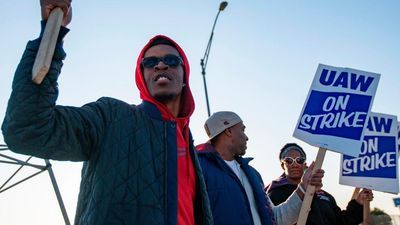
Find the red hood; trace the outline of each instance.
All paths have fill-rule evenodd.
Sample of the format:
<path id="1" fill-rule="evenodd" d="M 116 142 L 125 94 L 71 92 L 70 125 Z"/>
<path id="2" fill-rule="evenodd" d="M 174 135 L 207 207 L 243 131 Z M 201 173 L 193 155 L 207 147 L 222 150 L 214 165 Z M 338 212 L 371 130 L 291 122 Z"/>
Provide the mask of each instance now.
<path id="1" fill-rule="evenodd" d="M 211 145 L 211 143 L 207 142 L 206 143 L 200 144 L 195 147 L 197 151 L 211 152 L 215 152 L 216 151 L 214 146 Z"/>
<path id="2" fill-rule="evenodd" d="M 161 111 L 163 118 L 169 120 L 176 119 L 169 111 L 165 105 L 158 101 L 153 98 L 147 88 L 146 83 L 144 79 L 140 64 L 145 52 L 148 50 L 152 42 L 157 39 L 162 38 L 169 40 L 175 47 L 178 51 L 184 62 L 184 79 L 186 86 L 182 89 L 181 98 L 181 105 L 179 114 L 179 118 L 186 120 L 185 122 L 187 123 L 194 110 L 195 106 L 193 97 L 190 89 L 189 80 L 190 69 L 188 60 L 183 50 L 175 41 L 168 37 L 163 35 L 158 35 L 149 40 L 149 41 L 144 47 L 141 51 L 137 59 L 135 75 L 136 84 L 140 92 L 140 98 L 153 104 Z"/>

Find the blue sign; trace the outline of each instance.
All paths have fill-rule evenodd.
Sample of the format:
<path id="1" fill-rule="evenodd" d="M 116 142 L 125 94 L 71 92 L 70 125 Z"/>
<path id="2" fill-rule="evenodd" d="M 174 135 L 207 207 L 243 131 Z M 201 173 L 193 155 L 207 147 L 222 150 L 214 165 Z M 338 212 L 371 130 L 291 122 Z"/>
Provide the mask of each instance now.
<path id="1" fill-rule="evenodd" d="M 392 115 L 380 114 L 371 112 L 368 120 L 364 137 L 362 143 L 360 152 L 358 157 L 343 155 L 341 165 L 341 171 L 339 183 L 348 185 L 393 193 L 398 193 L 399 189 L 398 175 L 398 171 L 397 128 L 397 117 Z"/>
<path id="2" fill-rule="evenodd" d="M 294 134 L 294 137 L 298 138 L 312 145 L 324 148 L 348 155 L 354 156 L 358 156 L 362 141 L 367 120 L 373 101 L 379 80 L 379 74 L 347 68 L 334 67 L 320 64 L 318 68 L 304 106 L 299 118 Z"/>
<path id="3" fill-rule="evenodd" d="M 365 136 L 364 139 L 361 152 L 359 157 L 354 157 L 343 155 L 342 176 L 366 177 L 396 178 L 396 159 L 397 155 L 395 150 L 396 142 L 396 137 L 370 136 Z"/>
<path id="4" fill-rule="evenodd" d="M 323 106 L 316 104 L 308 104 L 305 108 L 298 128 L 304 131 L 314 134 L 321 134 L 352 139 L 355 140 L 360 140 L 371 102 L 372 97 L 370 96 L 352 94 L 334 93 L 328 93 L 317 91 L 311 91 L 309 99 L 310 102 L 323 102 Z"/>
<path id="5" fill-rule="evenodd" d="M 400 204 L 400 198 L 393 198 L 394 203 L 395 207 L 399 206 Z"/>

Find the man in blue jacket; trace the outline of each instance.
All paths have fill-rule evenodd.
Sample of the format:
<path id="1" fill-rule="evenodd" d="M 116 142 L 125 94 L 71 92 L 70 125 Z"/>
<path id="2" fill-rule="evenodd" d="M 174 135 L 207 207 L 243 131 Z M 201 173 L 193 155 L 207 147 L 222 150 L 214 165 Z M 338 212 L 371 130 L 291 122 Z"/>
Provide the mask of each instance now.
<path id="1" fill-rule="evenodd" d="M 276 224 L 280 225 L 293 224 L 297 221 L 305 191 L 308 184 L 318 186 L 322 186 L 321 182 L 323 175 L 323 170 L 318 170 L 311 176 L 313 165 L 310 165 L 310 169 L 306 172 L 296 190 L 285 203 L 283 203 L 278 206 L 274 206 L 263 190 L 264 186 L 261 176 L 255 169 L 248 164 L 251 159 L 242 157 L 246 152 L 246 145 L 248 138 L 245 133 L 245 126 L 242 120 L 236 113 L 228 111 L 221 111 L 213 114 L 205 123 L 205 130 L 210 139 L 208 143 L 197 146 L 199 160 L 206 184 L 215 225 L 269 225 Z"/>
<path id="2" fill-rule="evenodd" d="M 204 181 L 200 168 L 189 129 L 189 119 L 194 110 L 194 102 L 189 84 L 189 64 L 184 52 L 176 42 L 164 35 L 157 35 L 146 44 L 138 56 L 135 74 L 136 83 L 143 103 L 137 106 L 126 103 L 116 99 L 105 97 L 81 107 L 74 107 L 55 105 L 58 94 L 57 81 L 66 55 L 62 47 L 62 41 L 68 30 L 65 26 L 71 21 L 71 9 L 69 0 L 41 0 L 43 25 L 54 7 L 61 7 L 65 15 L 49 72 L 40 85 L 34 84 L 31 80 L 32 69 L 41 38 L 29 42 L 15 74 L 12 90 L 2 128 L 4 139 L 12 151 L 47 159 L 79 161 L 84 161 L 80 190 L 76 212 L 75 224 L 83 225 L 127 224 L 176 225 L 208 225 L 213 223 Z"/>

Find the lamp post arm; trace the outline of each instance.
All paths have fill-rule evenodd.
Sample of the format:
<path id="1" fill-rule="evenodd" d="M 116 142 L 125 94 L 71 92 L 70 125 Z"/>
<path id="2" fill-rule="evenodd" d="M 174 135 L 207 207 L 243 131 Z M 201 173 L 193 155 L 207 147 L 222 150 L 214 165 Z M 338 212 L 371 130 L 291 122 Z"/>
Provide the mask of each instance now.
<path id="1" fill-rule="evenodd" d="M 203 58 L 202 58 L 200 63 L 202 70 L 203 81 L 204 85 L 205 93 L 207 108 L 208 118 L 211 114 L 210 113 L 210 109 L 208 95 L 206 80 L 206 76 L 205 78 L 206 73 L 206 69 L 210 52 L 212 42 L 214 33 L 215 26 L 220 13 L 223 9 L 220 8 L 220 9 L 217 14 L 214 21 L 210 36 L 205 52 Z"/>
<path id="2" fill-rule="evenodd" d="M 219 15 L 221 11 L 218 11 L 218 12 L 214 21 L 210 36 L 206 49 L 204 55 L 202 59 L 202 67 L 205 71 L 205 69 L 207 66 L 208 59 L 210 52 L 212 42 L 214 33 L 214 31 Z"/>

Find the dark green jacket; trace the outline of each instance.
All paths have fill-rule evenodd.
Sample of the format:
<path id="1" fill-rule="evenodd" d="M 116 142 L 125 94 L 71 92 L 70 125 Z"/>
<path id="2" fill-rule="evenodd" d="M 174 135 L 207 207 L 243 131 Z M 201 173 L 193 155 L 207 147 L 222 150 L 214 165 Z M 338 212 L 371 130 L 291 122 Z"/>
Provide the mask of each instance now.
<path id="1" fill-rule="evenodd" d="M 57 47 L 49 73 L 40 85 L 35 85 L 31 80 L 32 65 L 40 42 L 36 40 L 29 42 L 16 72 L 12 87 L 12 91 L 2 128 L 5 142 L 12 151 L 47 159 L 78 161 L 84 161 L 81 184 L 75 220 L 75 224 L 94 225 L 110 224 L 143 225 L 177 225 L 177 156 L 175 123 L 162 121 L 160 113 L 154 105 L 145 102 L 136 107 L 112 98 L 102 98 L 95 102 L 79 107 L 60 106 L 55 104 L 58 95 L 57 80 L 65 54 L 61 47 Z M 196 224 L 213 224 L 205 185 L 191 139 L 190 150 L 196 173 L 196 192 L 195 215 Z"/>

